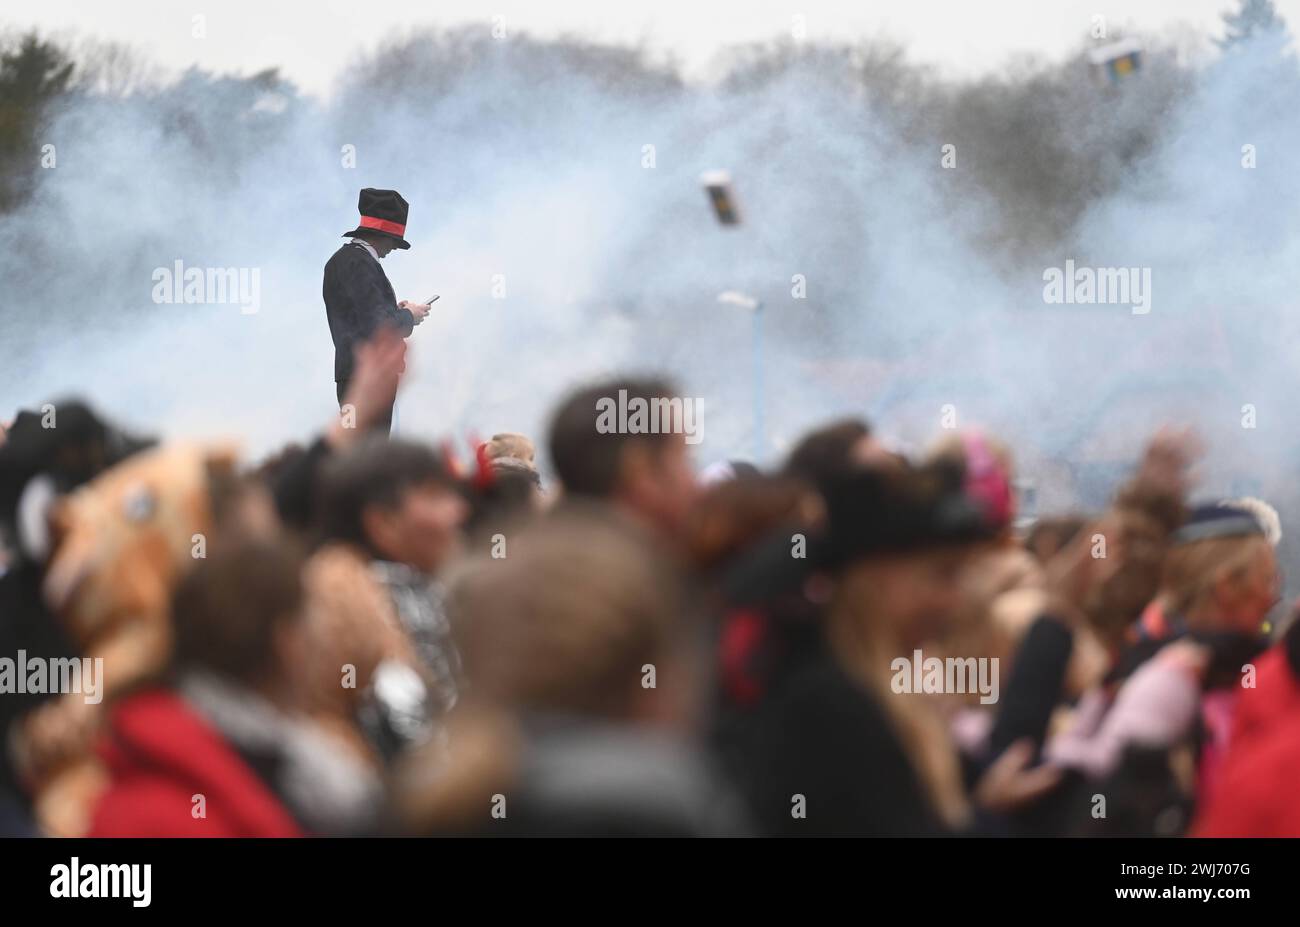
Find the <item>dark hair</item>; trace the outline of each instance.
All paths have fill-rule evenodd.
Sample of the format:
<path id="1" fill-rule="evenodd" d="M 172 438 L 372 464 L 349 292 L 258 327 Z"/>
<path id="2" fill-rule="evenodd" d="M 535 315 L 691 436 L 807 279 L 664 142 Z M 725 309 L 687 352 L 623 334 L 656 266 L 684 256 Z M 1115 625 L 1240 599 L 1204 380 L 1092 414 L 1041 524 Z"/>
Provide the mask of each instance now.
<path id="1" fill-rule="evenodd" d="M 624 448 L 633 442 L 661 445 L 670 437 L 667 433 L 626 434 L 616 431 L 602 433 L 597 430 L 598 402 L 615 399 L 624 391 L 629 403 L 637 399 L 647 402 L 674 397 L 675 391 L 668 382 L 657 379 L 628 379 L 609 381 L 581 389 L 564 400 L 553 417 L 549 433 L 549 448 L 556 472 L 567 493 L 605 498 L 612 493 L 618 482 Z"/>
<path id="2" fill-rule="evenodd" d="M 290 442 L 267 456 L 253 468 L 252 472 L 266 481 L 268 485 L 274 485 L 282 475 L 293 472 L 303 459 L 308 450 L 298 442 Z"/>
<path id="3" fill-rule="evenodd" d="M 1068 546 L 1085 526 L 1089 523 L 1087 517 L 1080 515 L 1062 515 L 1040 519 L 1033 524 L 1025 538 L 1025 546 L 1041 563 L 1045 563 Z"/>
<path id="4" fill-rule="evenodd" d="M 752 545 L 767 539 L 777 529 L 791 526 L 791 532 L 807 530 L 805 501 L 813 492 L 800 480 L 759 474 L 756 469 L 754 475 L 725 481 L 706 488 L 694 507 L 688 526 L 688 548 L 691 562 L 700 569 L 709 569 L 727 562 Z M 790 532 L 781 531 L 787 541 Z"/>
<path id="5" fill-rule="evenodd" d="M 281 622 L 297 619 L 304 596 L 300 573 L 302 562 L 294 547 L 281 540 L 274 542 L 242 538 L 224 544 L 214 543 L 207 554 L 179 583 L 172 600 L 173 626 L 175 630 L 174 660 L 177 668 L 203 668 L 235 680 L 249 683 L 276 671 L 272 636 Z"/>
<path id="6" fill-rule="evenodd" d="M 802 480 L 819 487 L 854 466 L 851 456 L 854 446 L 871 434 L 868 423 L 856 417 L 838 420 L 811 432 L 803 437 L 790 454 L 783 469 L 784 475 Z"/>
<path id="7" fill-rule="evenodd" d="M 153 446 L 155 441 L 128 434 L 99 416 L 90 406 L 80 400 L 68 397 L 54 400 L 50 405 L 57 416 L 57 427 L 45 427 L 44 412 L 39 410 L 19 410 L 0 445 L 0 524 L 14 531 L 18 503 L 29 480 L 38 473 L 49 475 L 58 492 L 68 492 L 82 485 L 133 454 Z"/>
<path id="8" fill-rule="evenodd" d="M 368 507 L 376 506 L 391 509 L 399 506 L 406 491 L 420 484 L 438 482 L 454 488 L 455 482 L 438 453 L 424 444 L 373 436 L 328 462 L 322 471 L 319 494 L 319 532 L 321 541 L 336 540 L 357 544 L 369 550 L 369 541 L 365 534 L 363 516 Z"/>
<path id="9" fill-rule="evenodd" d="M 470 498 L 471 512 L 464 526 L 464 530 L 467 535 L 475 536 L 502 529 L 528 517 L 533 512 L 534 498 L 540 489 L 540 482 L 537 472 L 531 468 L 492 465 L 492 483 Z"/>

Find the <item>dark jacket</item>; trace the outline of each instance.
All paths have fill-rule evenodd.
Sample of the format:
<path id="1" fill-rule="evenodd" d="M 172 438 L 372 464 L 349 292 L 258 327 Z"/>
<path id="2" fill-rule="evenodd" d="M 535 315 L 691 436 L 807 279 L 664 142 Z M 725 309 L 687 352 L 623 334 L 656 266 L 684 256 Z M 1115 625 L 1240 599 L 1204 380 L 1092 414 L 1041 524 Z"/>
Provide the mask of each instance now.
<path id="1" fill-rule="evenodd" d="M 493 751 L 505 760 L 508 776 L 494 785 L 491 778 L 479 775 L 475 787 L 493 794 L 470 797 L 468 790 L 444 806 L 459 811 L 458 822 L 425 822 L 424 829 L 432 835 L 535 837 L 707 837 L 748 836 L 753 832 L 745 808 L 708 757 L 693 742 L 674 733 L 573 715 L 525 713 L 519 720 L 513 741 L 497 743 Z M 467 769 L 476 759 L 471 752 L 453 752 L 432 785 L 435 790 L 474 774 Z"/>
<path id="2" fill-rule="evenodd" d="M 747 736 L 734 738 L 728 758 L 729 770 L 747 798 L 751 811 L 765 835 L 798 836 L 936 836 L 948 833 L 933 808 L 883 706 L 840 668 L 829 654 L 809 663 L 760 709 Z M 804 796 L 803 816 L 794 816 L 794 798 Z"/>
<path id="3" fill-rule="evenodd" d="M 349 243 L 342 246 L 325 265 L 323 281 L 323 293 L 331 335 L 335 346 L 335 382 L 345 382 L 351 378 L 354 362 L 353 353 L 357 344 L 368 340 L 381 325 L 392 325 L 402 337 L 410 336 L 414 326 L 414 318 L 410 312 L 398 307 L 393 289 L 377 260 L 360 244 Z"/>

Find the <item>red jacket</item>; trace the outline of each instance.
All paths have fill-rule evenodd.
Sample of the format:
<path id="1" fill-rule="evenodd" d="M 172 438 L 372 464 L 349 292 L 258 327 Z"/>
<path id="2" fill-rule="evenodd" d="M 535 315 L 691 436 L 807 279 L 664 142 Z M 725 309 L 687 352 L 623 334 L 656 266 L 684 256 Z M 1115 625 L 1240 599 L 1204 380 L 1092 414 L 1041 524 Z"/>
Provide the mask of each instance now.
<path id="1" fill-rule="evenodd" d="M 173 691 L 158 689 L 132 695 L 113 708 L 109 730 L 100 751 L 110 773 L 110 786 L 97 805 L 88 837 L 171 837 L 194 836 L 243 837 L 302 837 L 302 831 L 285 807 L 222 736 Z M 195 817 L 197 795 L 203 795 L 205 816 Z"/>
<path id="2" fill-rule="evenodd" d="M 1300 685 L 1291 669 L 1282 646 L 1274 646 L 1255 660 L 1256 673 L 1253 687 L 1242 689 L 1237 705 L 1232 748 L 1247 744 L 1269 735 L 1274 724 L 1300 717 Z"/>
<path id="3" fill-rule="evenodd" d="M 1256 687 L 1243 689 L 1237 702 L 1232 739 L 1212 792 L 1207 796 L 1193 829 L 1194 836 L 1222 837 L 1300 837 L 1300 798 L 1295 789 L 1296 770 L 1300 768 L 1300 687 L 1280 647 L 1274 647 L 1256 661 Z"/>

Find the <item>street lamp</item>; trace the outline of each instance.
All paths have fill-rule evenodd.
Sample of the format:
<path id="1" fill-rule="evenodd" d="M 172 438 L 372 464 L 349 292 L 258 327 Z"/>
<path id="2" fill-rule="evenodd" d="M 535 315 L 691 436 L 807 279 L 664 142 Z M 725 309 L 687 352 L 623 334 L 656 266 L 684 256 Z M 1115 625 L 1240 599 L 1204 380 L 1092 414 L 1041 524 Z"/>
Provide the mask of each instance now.
<path id="1" fill-rule="evenodd" d="M 762 314 L 763 304 L 761 300 L 738 291 L 731 290 L 718 294 L 717 301 L 722 304 L 734 306 L 750 312 L 751 324 L 752 381 L 754 461 L 755 465 L 760 465 L 765 451 L 762 329 Z"/>

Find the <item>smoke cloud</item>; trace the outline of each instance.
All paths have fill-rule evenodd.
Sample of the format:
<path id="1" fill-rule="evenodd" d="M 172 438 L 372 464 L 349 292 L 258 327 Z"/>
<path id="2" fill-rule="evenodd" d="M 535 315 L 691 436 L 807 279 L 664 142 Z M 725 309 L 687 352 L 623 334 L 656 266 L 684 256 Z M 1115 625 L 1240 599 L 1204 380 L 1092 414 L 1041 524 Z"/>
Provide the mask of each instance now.
<path id="1" fill-rule="evenodd" d="M 1099 503 L 1159 421 L 1195 423 L 1211 443 L 1202 485 L 1212 497 L 1261 493 L 1289 515 L 1297 447 L 1290 424 L 1300 212 L 1300 82 L 1294 62 L 1274 40 L 1254 42 L 1203 63 L 1150 40 L 1143 70 L 1115 85 L 1096 81 L 1084 58 L 959 85 L 932 80 L 889 49 L 780 46 L 734 50 L 716 82 L 696 85 L 633 50 L 468 31 L 420 33 L 384 47 L 347 69 L 328 102 L 304 97 L 273 73 L 242 79 L 197 72 L 120 92 L 88 85 L 59 104 L 41 135 L 58 155 L 23 208 L 1 217 L 0 393 L 8 410 L 74 392 L 136 427 L 170 435 L 240 435 L 253 456 L 310 436 L 333 413 L 332 352 L 320 293 L 321 267 L 355 222 L 356 193 L 362 186 L 396 187 L 411 203 L 408 250 L 385 260 L 399 298 L 442 297 L 411 339 L 410 379 L 397 408 L 400 433 L 428 438 L 514 430 L 542 436 L 548 411 L 568 387 L 610 371 L 665 372 L 705 405 L 699 463 L 753 454 L 751 315 L 716 298 L 733 289 L 762 300 L 767 463 L 809 427 L 836 414 L 866 413 L 883 432 L 917 445 L 939 435 L 946 409 L 960 426 L 983 426 L 1012 442 L 1042 508 Z M 1136 315 L 1128 305 L 1044 302 L 1044 272 L 1067 264 L 1150 271 L 1150 312 Z M 260 305 L 154 302 L 155 270 L 185 266 L 258 270 Z M 745 221 L 733 229 L 716 224 L 698 179 L 711 168 L 729 169 Z"/>

